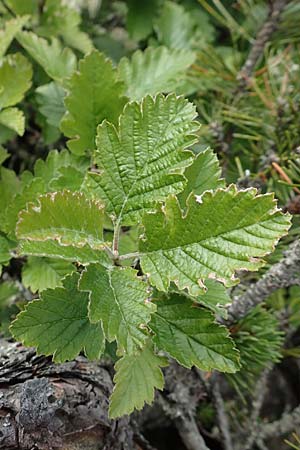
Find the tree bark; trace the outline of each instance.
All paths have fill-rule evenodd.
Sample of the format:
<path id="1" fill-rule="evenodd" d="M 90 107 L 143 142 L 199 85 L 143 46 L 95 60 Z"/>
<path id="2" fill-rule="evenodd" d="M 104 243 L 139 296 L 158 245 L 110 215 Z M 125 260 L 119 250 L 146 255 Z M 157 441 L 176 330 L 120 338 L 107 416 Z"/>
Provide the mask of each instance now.
<path id="1" fill-rule="evenodd" d="M 69 450 L 128 450 L 139 449 L 133 438 L 133 431 L 127 417 L 118 421 L 108 420 L 108 399 L 112 389 L 112 379 L 109 366 L 102 362 L 90 362 L 81 356 L 73 361 L 58 365 L 51 362 L 51 358 L 36 356 L 34 349 L 26 349 L 19 344 L 6 341 L 2 339 L 0 343 L 0 449 L 7 450 L 54 450 L 58 449 Z"/>

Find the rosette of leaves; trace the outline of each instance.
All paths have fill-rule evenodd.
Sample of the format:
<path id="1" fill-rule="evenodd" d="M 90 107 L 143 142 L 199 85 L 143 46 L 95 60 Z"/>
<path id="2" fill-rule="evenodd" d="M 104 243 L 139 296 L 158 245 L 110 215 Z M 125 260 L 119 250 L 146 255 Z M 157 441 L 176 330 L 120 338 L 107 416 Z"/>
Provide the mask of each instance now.
<path id="1" fill-rule="evenodd" d="M 110 415 L 113 419 L 153 401 L 155 388 L 163 389 L 163 374 L 161 368 L 167 364 L 167 356 L 175 359 L 185 367 L 234 373 L 240 369 L 239 353 L 227 329 L 215 321 L 215 312 L 223 311 L 229 300 L 225 288 L 237 283 L 236 270 L 258 270 L 263 264 L 263 256 L 272 251 L 279 238 L 288 232 L 290 216 L 279 212 L 272 194 L 258 195 L 255 189 L 239 190 L 233 185 L 226 187 L 221 179 L 217 159 L 210 149 L 196 156 L 189 149 L 197 140 L 198 125 L 194 106 L 182 97 L 158 94 L 155 98 L 149 95 L 140 101 L 127 103 L 117 121 L 104 120 L 97 126 L 95 143 L 89 146 L 92 156 L 92 168 L 71 191 L 65 183 L 52 184 L 51 191 L 38 195 L 19 212 L 15 232 L 19 255 L 76 262 L 71 274 L 63 278 L 58 288 L 41 290 L 40 298 L 29 303 L 11 326 L 12 335 L 26 345 L 36 346 L 38 353 L 50 355 L 58 362 L 73 359 L 82 351 L 90 358 L 100 358 L 106 343 L 116 342 L 118 359 L 116 363 L 115 387 L 111 397 Z M 130 253 L 122 253 L 128 246 L 122 244 L 122 239 L 129 227 L 140 232 L 131 234 Z M 108 217 L 113 227 L 113 240 L 103 230 Z M 68 179 L 66 166 L 63 180 Z"/>

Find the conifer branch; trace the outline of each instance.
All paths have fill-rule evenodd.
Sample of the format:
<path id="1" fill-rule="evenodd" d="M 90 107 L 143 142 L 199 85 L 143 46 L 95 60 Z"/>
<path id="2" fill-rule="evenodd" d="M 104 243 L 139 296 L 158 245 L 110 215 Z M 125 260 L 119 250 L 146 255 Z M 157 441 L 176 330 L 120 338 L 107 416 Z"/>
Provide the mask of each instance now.
<path id="1" fill-rule="evenodd" d="M 280 436 L 290 433 L 294 431 L 299 428 L 300 424 L 300 405 L 299 405 L 290 412 L 283 413 L 280 419 L 270 423 L 264 424 L 258 434 L 258 439 L 263 440 L 273 437 Z"/>
<path id="2" fill-rule="evenodd" d="M 258 61 L 262 55 L 264 50 L 265 46 L 270 39 L 272 35 L 276 30 L 278 26 L 280 21 L 281 15 L 290 0 L 276 0 L 271 3 L 269 12 L 268 17 L 261 29 L 258 33 L 254 43 L 251 49 L 247 59 L 240 71 L 237 77 L 237 81 L 239 82 L 238 88 L 238 92 L 243 91 L 246 87 Z"/>
<path id="3" fill-rule="evenodd" d="M 234 298 L 232 303 L 228 309 L 228 318 L 225 324 L 229 325 L 237 321 L 243 317 L 253 308 L 257 305 L 263 302 L 274 292 L 278 289 L 295 285 L 300 283 L 300 240 L 295 240 L 284 253 L 284 256 L 281 261 L 271 267 L 267 273 L 257 282 L 249 287 L 245 293 L 237 298 Z"/>

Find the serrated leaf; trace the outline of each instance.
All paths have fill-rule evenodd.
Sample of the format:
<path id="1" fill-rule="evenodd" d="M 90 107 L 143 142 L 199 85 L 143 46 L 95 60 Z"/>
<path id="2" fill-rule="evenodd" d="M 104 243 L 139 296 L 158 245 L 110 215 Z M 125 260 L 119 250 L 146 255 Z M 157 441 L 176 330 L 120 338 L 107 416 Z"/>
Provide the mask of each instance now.
<path id="1" fill-rule="evenodd" d="M 236 270 L 258 270 L 263 264 L 261 257 L 272 251 L 279 238 L 286 234 L 290 226 L 290 216 L 282 214 L 277 208 L 272 194 L 256 195 L 256 189 L 237 191 L 236 186 L 232 185 L 226 189 L 220 189 L 214 192 L 208 191 L 201 196 L 201 203 L 193 196 L 189 197 L 187 213 L 183 216 L 176 197 L 169 196 L 165 207 L 154 214 L 144 215 L 145 238 L 140 241 L 141 265 L 144 273 L 148 274 L 151 282 L 160 290 L 167 291 L 170 282 L 174 281 L 180 290 L 187 288 L 191 295 L 196 296 L 200 294 L 203 289 L 205 279 L 215 279 L 222 282 L 228 287 L 237 284 L 238 280 L 234 275 Z"/>
<path id="2" fill-rule="evenodd" d="M 62 280 L 65 276 L 70 274 L 75 271 L 75 266 L 69 262 L 54 259 L 39 257 L 34 257 L 30 256 L 22 269 L 22 282 L 26 288 L 30 288 L 32 292 L 40 291 L 40 292 L 46 289 L 53 289 L 62 286 Z"/>
<path id="3" fill-rule="evenodd" d="M 32 67 L 28 60 L 20 53 L 16 53 L 6 56 L 0 63 L 0 109 L 11 106 L 13 106 L 22 100 L 26 91 L 31 87 Z"/>
<path id="4" fill-rule="evenodd" d="M 170 48 L 179 49 L 188 49 L 188 50 L 201 47 L 208 42 L 212 41 L 215 33 L 215 29 L 209 22 L 209 16 L 200 8 L 187 11 L 185 9 L 182 5 L 169 1 L 165 1 L 162 10 L 160 14 L 155 22 L 154 27 L 160 43 Z"/>
<path id="5" fill-rule="evenodd" d="M 67 111 L 61 123 L 61 129 L 66 136 L 73 138 L 67 143 L 70 150 L 76 154 L 81 155 L 88 151 L 94 150 L 97 125 L 106 119 L 114 123 L 116 123 L 126 101 L 123 96 L 124 92 L 123 84 L 117 81 L 117 74 L 110 61 L 102 54 L 97 51 L 94 51 L 79 62 L 79 71 L 73 75 L 68 85 L 69 89 L 69 93 L 65 99 L 65 103 Z"/>
<path id="6" fill-rule="evenodd" d="M 68 5 L 60 0 L 46 0 L 40 20 L 40 24 L 38 28 L 38 33 L 46 37 L 60 36 L 68 46 L 70 46 L 86 54 L 92 50 L 93 46 L 92 42 L 88 34 L 81 31 L 79 27 L 81 21 L 81 17 L 78 11 Z"/>
<path id="7" fill-rule="evenodd" d="M 28 346 L 36 346 L 38 353 L 48 355 L 53 354 L 53 359 L 56 363 L 74 359 L 83 349 L 88 358 L 93 359 L 99 358 L 104 349 L 104 337 L 100 324 L 90 324 L 88 317 L 88 294 L 77 290 L 78 274 L 74 274 L 66 279 L 63 288 L 49 289 L 43 292 L 40 300 L 35 300 L 27 304 L 24 311 L 21 312 L 11 326 L 11 331 L 15 339 L 19 340 Z"/>
<path id="8" fill-rule="evenodd" d="M 37 177 L 31 179 L 22 186 L 21 187 L 20 192 L 15 195 L 12 203 L 8 203 L 5 210 L 3 227 L 7 234 L 8 233 L 11 238 L 15 238 L 15 230 L 18 219 L 18 215 L 21 210 L 26 207 L 27 202 L 35 202 L 38 196 L 46 191 L 46 185 L 43 179 Z"/>
<path id="9" fill-rule="evenodd" d="M 88 158 L 80 157 L 74 155 L 64 148 L 62 151 L 52 150 L 48 153 L 46 160 L 38 159 L 35 164 L 34 169 L 34 173 L 35 177 L 39 177 L 43 179 L 46 183 L 47 189 L 51 190 L 55 190 L 54 184 L 59 181 L 62 176 L 65 180 L 68 175 L 65 171 L 74 169 L 83 174 L 85 173 L 89 166 L 90 162 Z M 73 190 L 66 182 L 64 187 L 70 189 L 68 190 Z M 72 185 L 74 182 L 72 180 Z"/>
<path id="10" fill-rule="evenodd" d="M 20 136 L 24 135 L 25 127 L 25 118 L 23 112 L 17 108 L 13 107 L 15 108 L 10 107 L 12 108 L 7 108 L 1 111 L 0 112 L 0 124 L 1 124 L 13 130 Z"/>
<path id="11" fill-rule="evenodd" d="M 177 87 L 181 85 L 185 77 L 185 72 L 193 63 L 195 59 L 195 53 L 184 50 L 174 50 L 163 47 L 153 48 L 149 47 L 143 52 L 139 50 L 135 52 L 130 60 L 126 57 L 122 58 L 119 64 L 119 78 L 124 81 L 128 97 L 132 100 L 140 100 L 148 94 L 154 95 L 160 92 L 168 93 L 174 91 Z"/>
<path id="12" fill-rule="evenodd" d="M 77 247 L 74 245 L 63 246 L 59 244 L 59 242 L 54 240 L 38 241 L 20 240 L 18 247 L 18 254 L 23 255 L 38 256 L 43 257 L 60 258 L 68 261 L 77 262 L 84 265 L 90 263 L 98 262 L 106 266 L 111 266 L 111 261 L 108 255 L 101 250 L 94 250 L 88 245 Z"/>
<path id="13" fill-rule="evenodd" d="M 115 418 L 132 413 L 134 409 L 141 410 L 145 403 L 150 404 L 154 401 L 155 388 L 162 390 L 164 385 L 164 380 L 162 372 L 160 368 L 167 365 L 167 360 L 155 354 L 151 345 L 146 345 L 139 353 L 130 356 L 126 355 L 115 364 L 116 373 L 114 377 L 115 386 L 110 399 L 110 403 L 109 414 L 110 418 Z"/>
<path id="14" fill-rule="evenodd" d="M 191 192 L 197 195 L 202 195 L 207 190 L 214 190 L 221 187 L 225 187 L 225 181 L 221 177 L 221 169 L 219 165 L 218 159 L 211 149 L 208 149 L 203 152 L 199 153 L 195 159 L 192 165 L 185 170 L 184 174 L 188 181 L 184 191 L 178 195 L 179 202 L 184 207 L 187 198 Z"/>
<path id="15" fill-rule="evenodd" d="M 205 283 L 207 290 L 204 294 L 199 296 L 195 298 L 195 302 L 196 301 L 207 307 L 213 311 L 219 314 L 221 317 L 226 318 L 227 316 L 227 311 L 225 307 L 229 305 L 232 301 L 226 289 L 223 284 L 214 280 L 206 279 Z"/>
<path id="16" fill-rule="evenodd" d="M 239 354 L 234 345 L 233 341 L 229 336 L 228 331 L 225 327 L 215 323 L 213 314 L 206 309 L 195 306 L 183 296 L 172 294 L 170 298 L 163 299 L 156 302 L 157 310 L 153 316 L 149 326 L 155 334 L 153 339 L 158 348 L 168 353 L 182 365 L 190 369 L 194 365 L 203 370 L 208 371 L 215 369 L 224 372 L 236 372 L 239 368 Z"/>
<path id="17" fill-rule="evenodd" d="M 52 82 L 43 86 L 39 86 L 36 90 L 36 96 L 38 105 L 38 109 L 40 113 L 44 116 L 48 124 L 58 128 L 61 120 L 65 112 L 65 108 L 63 100 L 64 99 L 65 91 L 58 83 Z"/>
<path id="18" fill-rule="evenodd" d="M 82 275 L 80 282 L 80 289 L 90 291 L 89 318 L 92 323 L 96 323 L 102 321 L 104 331 L 106 338 L 109 342 L 116 340 L 118 344 L 119 353 L 124 353 L 131 354 L 144 345 L 147 338 L 144 328 L 151 318 L 151 314 L 155 311 L 155 306 L 148 301 L 149 294 L 147 284 L 137 277 L 137 272 L 131 268 L 115 268 L 107 269 L 99 264 L 91 264 Z"/>
<path id="19" fill-rule="evenodd" d="M 17 17 L 9 20 L 5 22 L 5 28 L 0 30 L 0 58 L 2 58 L 16 35 L 22 28 L 25 25 L 29 18 L 29 16 L 25 16 L 21 17 Z"/>
<path id="20" fill-rule="evenodd" d="M 69 246 L 81 248 L 87 245 L 95 250 L 103 249 L 103 207 L 97 202 L 87 199 L 83 193 L 66 191 L 50 193 L 37 198 L 38 205 L 28 204 L 27 209 L 20 212 L 16 232 L 18 238 L 29 241 L 37 242 L 41 242 L 49 240 L 55 241 L 59 246 Z"/>
<path id="21" fill-rule="evenodd" d="M 56 38 L 52 38 L 51 43 L 50 43 L 45 39 L 38 36 L 32 32 L 21 32 L 16 36 L 19 42 L 36 62 L 41 65 L 50 78 L 61 83 L 66 78 L 72 75 L 76 68 L 76 57 L 72 51 L 68 48 L 62 48 L 61 44 Z"/>
<path id="22" fill-rule="evenodd" d="M 153 209 L 157 201 L 165 199 L 168 194 L 180 192 L 184 188 L 185 179 L 181 174 L 184 168 L 191 163 L 192 153 L 183 151 L 195 142 L 194 132 L 198 129 L 198 123 L 193 121 L 195 117 L 195 109 L 192 104 L 180 97 L 159 95 L 155 98 L 148 96 L 140 103 L 131 103 L 126 106 L 120 120 L 118 129 L 106 121 L 98 127 L 97 142 L 97 150 L 94 155 L 94 162 L 101 173 L 90 173 L 86 180 L 85 191 L 90 193 L 104 201 L 108 214 L 127 224 L 134 222 L 139 219 L 144 211 Z"/>

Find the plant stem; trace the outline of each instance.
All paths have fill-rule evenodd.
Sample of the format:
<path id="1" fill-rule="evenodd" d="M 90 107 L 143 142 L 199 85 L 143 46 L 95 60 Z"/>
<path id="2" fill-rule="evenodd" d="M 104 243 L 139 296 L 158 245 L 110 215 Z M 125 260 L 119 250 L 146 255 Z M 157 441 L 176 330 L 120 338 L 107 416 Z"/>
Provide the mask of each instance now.
<path id="1" fill-rule="evenodd" d="M 124 255 L 120 255 L 119 258 L 120 261 L 129 259 L 134 258 L 136 258 L 140 256 L 140 253 L 138 252 L 132 252 L 134 253 L 129 253 Z"/>
<path id="2" fill-rule="evenodd" d="M 113 245 L 113 256 L 115 260 L 118 260 L 119 258 L 119 240 L 121 225 L 120 220 L 118 219 L 114 228 Z"/>

